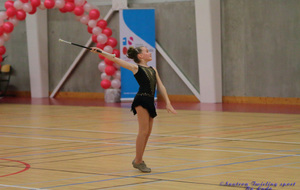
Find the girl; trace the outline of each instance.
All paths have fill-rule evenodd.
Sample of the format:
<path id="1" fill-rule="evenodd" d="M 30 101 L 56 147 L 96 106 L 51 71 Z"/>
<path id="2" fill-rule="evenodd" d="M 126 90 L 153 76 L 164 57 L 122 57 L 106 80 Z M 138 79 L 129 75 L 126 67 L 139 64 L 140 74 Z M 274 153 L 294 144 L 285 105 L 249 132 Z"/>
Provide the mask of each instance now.
<path id="1" fill-rule="evenodd" d="M 139 90 L 134 99 L 131 109 L 133 111 L 134 115 L 137 114 L 139 126 L 139 130 L 138 135 L 136 141 L 136 156 L 132 163 L 133 167 L 138 169 L 143 172 L 151 172 L 151 169 L 147 167 L 143 160 L 143 156 L 145 149 L 147 143 L 152 130 L 153 122 L 153 118 L 157 116 L 154 101 L 154 96 L 156 85 L 158 86 L 158 89 L 166 103 L 166 107 L 167 111 L 176 114 L 175 110 L 172 106 L 167 93 L 166 89 L 163 84 L 160 78 L 156 69 L 146 64 L 152 60 L 151 54 L 145 46 L 135 48 L 130 47 L 127 52 L 127 57 L 134 60 L 135 64 L 129 63 L 116 57 L 114 58 L 108 55 L 97 52 L 98 48 L 94 47 L 90 50 L 94 53 L 98 53 L 119 65 L 133 72 L 134 76 L 139 84 Z"/>

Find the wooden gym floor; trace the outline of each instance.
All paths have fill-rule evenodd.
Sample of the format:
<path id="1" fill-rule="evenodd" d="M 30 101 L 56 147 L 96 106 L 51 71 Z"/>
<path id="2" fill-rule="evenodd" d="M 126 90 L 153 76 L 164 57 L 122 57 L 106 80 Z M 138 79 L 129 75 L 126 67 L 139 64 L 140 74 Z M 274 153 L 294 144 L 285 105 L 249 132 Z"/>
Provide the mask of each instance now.
<path id="1" fill-rule="evenodd" d="M 77 100 L 2 98 L 0 104 L 0 189 L 49 189 L 72 190 L 115 189 L 134 190 L 138 189 L 165 190 L 173 189 L 184 190 L 208 190 L 253 189 L 300 190 L 300 106 L 228 104 L 172 103 L 179 113 L 175 115 L 169 114 L 163 109 L 163 103 L 157 102 L 159 116 L 155 119 L 152 134 L 145 152 L 144 159 L 148 166 L 152 168 L 152 173 L 146 174 L 132 168 L 131 162 L 135 155 L 135 141 L 137 130 L 137 118 L 129 111 L 130 103 L 108 104 L 94 100 Z"/>

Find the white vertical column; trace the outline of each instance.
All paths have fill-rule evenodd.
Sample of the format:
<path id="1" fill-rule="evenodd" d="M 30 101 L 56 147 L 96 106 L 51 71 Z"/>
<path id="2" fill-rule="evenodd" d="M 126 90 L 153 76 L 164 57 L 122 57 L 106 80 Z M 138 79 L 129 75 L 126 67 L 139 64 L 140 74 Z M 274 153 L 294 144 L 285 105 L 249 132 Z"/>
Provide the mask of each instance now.
<path id="1" fill-rule="evenodd" d="M 39 10 L 33 15 L 28 14 L 26 19 L 27 39 L 28 52 L 29 62 L 30 82 L 31 90 L 31 97 L 36 98 L 49 97 L 49 84 L 48 61 L 48 45 L 47 22 L 47 10 Z"/>
<path id="2" fill-rule="evenodd" d="M 198 63 L 199 67 L 199 78 L 201 101 L 203 103 L 213 103 L 222 102 L 222 78 L 221 55 L 221 15 L 220 0 L 195 0 L 195 8 L 197 40 Z"/>

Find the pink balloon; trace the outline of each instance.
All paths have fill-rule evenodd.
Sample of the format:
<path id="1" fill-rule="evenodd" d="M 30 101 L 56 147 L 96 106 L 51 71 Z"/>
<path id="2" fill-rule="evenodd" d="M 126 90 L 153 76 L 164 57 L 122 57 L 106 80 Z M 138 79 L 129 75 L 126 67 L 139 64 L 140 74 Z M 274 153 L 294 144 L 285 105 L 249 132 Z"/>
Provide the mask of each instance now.
<path id="1" fill-rule="evenodd" d="M 102 33 L 106 35 L 108 37 L 110 37 L 112 34 L 112 30 L 110 28 L 106 28 L 102 30 Z"/>
<path id="2" fill-rule="evenodd" d="M 104 61 L 106 65 L 114 66 L 113 65 L 114 62 L 106 58 L 105 57 Z"/>
<path id="3" fill-rule="evenodd" d="M 85 15 L 80 18 L 80 22 L 83 24 L 87 24 L 89 21 L 89 16 L 87 15 Z"/>
<path id="4" fill-rule="evenodd" d="M 121 87 L 121 83 L 119 79 L 113 79 L 111 82 L 111 86 L 115 89 L 119 89 Z"/>
<path id="5" fill-rule="evenodd" d="M 14 1 L 10 0 L 9 0 L 7 1 L 6 1 L 4 5 L 6 9 L 11 8 L 9 7 L 14 7 Z"/>
<path id="6" fill-rule="evenodd" d="M 31 12 L 32 10 L 33 9 L 31 4 L 29 3 L 25 3 L 23 6 L 23 10 L 26 12 Z"/>
<path id="7" fill-rule="evenodd" d="M 115 53 L 116 57 L 120 58 L 120 51 L 117 49 L 113 49 L 113 53 L 114 55 Z"/>
<path id="8" fill-rule="evenodd" d="M 121 77 L 121 72 L 120 71 L 116 71 L 115 75 L 113 76 L 115 79 L 119 79 L 120 81 Z"/>
<path id="9" fill-rule="evenodd" d="M 97 23 L 96 20 L 95 20 L 92 19 L 88 21 L 88 26 L 92 28 L 94 28 L 95 27 Z"/>
<path id="10" fill-rule="evenodd" d="M 13 6 L 11 7 L 9 7 L 6 12 L 7 16 L 10 17 L 14 17 L 15 16 L 17 11 L 16 10 Z"/>
<path id="11" fill-rule="evenodd" d="M 76 0 L 74 1 L 75 5 L 79 6 L 83 6 L 85 2 L 85 0 Z"/>
<path id="12" fill-rule="evenodd" d="M 117 44 L 117 40 L 115 38 L 111 37 L 109 37 L 107 41 L 107 44 L 111 46 L 113 49 Z"/>
<path id="13" fill-rule="evenodd" d="M 19 21 L 19 20 L 15 18 L 11 18 L 7 21 L 11 22 L 14 26 L 18 26 L 17 25 Z"/>
<path id="14" fill-rule="evenodd" d="M 110 80 L 111 76 L 106 75 L 106 73 L 104 71 L 101 75 L 101 79 L 104 80 L 105 79 Z"/>
<path id="15" fill-rule="evenodd" d="M 0 55 L 4 55 L 6 53 L 6 49 L 5 46 L 1 46 L 0 49 Z"/>
<path id="16" fill-rule="evenodd" d="M 108 46 L 105 46 L 103 50 L 106 52 L 111 53 L 113 52 L 113 48 L 111 46 L 107 45 Z"/>
<path id="17" fill-rule="evenodd" d="M 75 7 L 74 12 L 74 13 L 76 16 L 80 16 L 84 14 L 84 10 L 82 6 L 78 7 Z"/>
<path id="18" fill-rule="evenodd" d="M 21 0 L 22 3 L 26 3 L 30 0 Z"/>
<path id="19" fill-rule="evenodd" d="M 0 46 L 3 46 L 5 42 L 4 38 L 1 36 L 0 39 Z"/>
<path id="20" fill-rule="evenodd" d="M 13 30 L 14 29 L 14 25 L 10 22 L 5 22 L 3 25 L 3 29 L 5 33 L 11 33 Z"/>
<path id="21" fill-rule="evenodd" d="M 98 64 L 98 68 L 100 72 L 105 72 L 106 64 L 105 65 L 104 61 L 102 61 Z"/>
<path id="22" fill-rule="evenodd" d="M 107 25 L 107 22 L 104 20 L 102 19 L 97 22 L 97 27 L 98 25 L 101 29 L 105 29 Z"/>
<path id="23" fill-rule="evenodd" d="M 55 1 L 53 0 L 45 0 L 44 5 L 47 9 L 52 9 L 55 5 Z"/>
<path id="24" fill-rule="evenodd" d="M 67 0 L 65 1 L 74 3 L 74 0 Z"/>
<path id="25" fill-rule="evenodd" d="M 16 14 L 16 18 L 21 21 L 24 20 L 25 20 L 26 16 L 26 12 L 23 10 L 18 10 Z"/>
<path id="26" fill-rule="evenodd" d="M 10 34 L 8 33 L 4 33 L 3 35 L 3 39 L 6 41 L 8 41 L 10 38 Z"/>
<path id="27" fill-rule="evenodd" d="M 65 7 L 65 1 L 61 0 L 56 0 L 55 3 L 55 8 L 56 8 L 60 9 Z"/>
<path id="28" fill-rule="evenodd" d="M 23 8 L 23 3 L 20 1 L 18 0 L 14 2 L 14 7 L 18 10 Z"/>
<path id="29" fill-rule="evenodd" d="M 72 12 L 75 8 L 75 4 L 72 2 L 66 2 L 65 7 L 68 12 Z"/>
<path id="30" fill-rule="evenodd" d="M 107 36 L 103 34 L 99 34 L 97 37 L 97 39 L 98 43 L 105 44 L 107 41 Z"/>
<path id="31" fill-rule="evenodd" d="M 39 0 L 31 0 L 31 5 L 34 7 L 38 7 L 41 3 L 41 1 Z"/>
<path id="32" fill-rule="evenodd" d="M 105 73 L 109 76 L 111 76 L 115 74 L 115 70 L 116 71 L 114 67 L 110 65 L 107 65 L 105 69 Z"/>
<path id="33" fill-rule="evenodd" d="M 100 83 L 102 88 L 107 89 L 111 86 L 111 81 L 106 79 L 105 79 L 100 82 L 102 83 Z"/>
<path id="34" fill-rule="evenodd" d="M 94 29 L 92 30 L 93 34 L 98 36 L 100 33 L 101 35 L 102 29 L 97 26 L 92 28 Z"/>
<path id="35" fill-rule="evenodd" d="M 96 20 L 100 17 L 100 13 L 99 10 L 95 9 L 92 9 L 89 13 L 90 20 L 91 19 Z"/>

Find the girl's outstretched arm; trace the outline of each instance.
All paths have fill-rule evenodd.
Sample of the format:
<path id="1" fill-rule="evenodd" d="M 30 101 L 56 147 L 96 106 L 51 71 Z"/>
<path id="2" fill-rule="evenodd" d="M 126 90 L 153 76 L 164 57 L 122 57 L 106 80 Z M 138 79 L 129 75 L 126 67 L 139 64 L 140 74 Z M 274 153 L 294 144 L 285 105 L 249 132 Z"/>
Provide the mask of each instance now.
<path id="1" fill-rule="evenodd" d="M 97 49 L 100 49 L 96 47 L 90 47 L 92 48 L 91 52 L 95 53 L 100 54 L 105 57 L 122 67 L 127 69 L 133 72 L 133 74 L 137 73 L 138 69 L 138 66 L 135 64 L 130 63 L 116 57 L 114 57 L 104 54 L 97 52 Z"/>
<path id="2" fill-rule="evenodd" d="M 162 95 L 164 100 L 165 100 L 166 106 L 166 110 L 167 108 L 168 113 L 172 113 L 174 114 L 178 113 L 176 111 L 171 104 L 171 103 L 168 96 L 167 91 L 162 82 L 156 69 L 154 68 L 156 72 L 157 86 L 159 91 Z"/>

